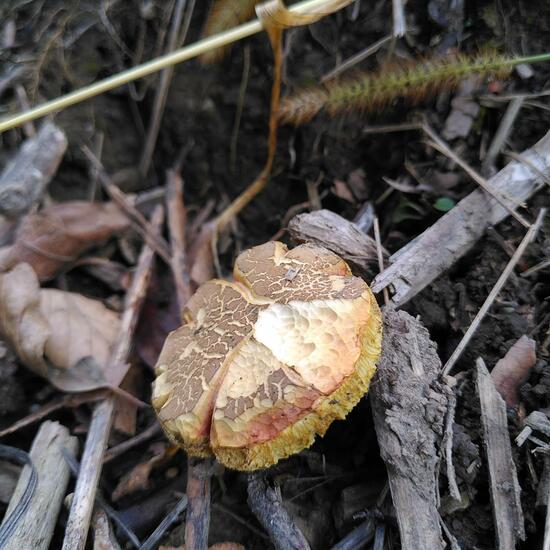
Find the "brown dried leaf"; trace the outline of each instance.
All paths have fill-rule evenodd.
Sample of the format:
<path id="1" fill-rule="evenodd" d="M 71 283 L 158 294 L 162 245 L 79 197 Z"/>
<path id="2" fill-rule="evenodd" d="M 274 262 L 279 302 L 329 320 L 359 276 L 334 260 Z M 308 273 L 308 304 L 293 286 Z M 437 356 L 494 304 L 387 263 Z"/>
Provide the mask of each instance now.
<path id="1" fill-rule="evenodd" d="M 354 204 L 356 201 L 353 195 L 348 186 L 345 182 L 341 180 L 336 179 L 333 181 L 333 185 L 331 189 L 332 193 L 338 197 L 352 204 Z"/>
<path id="2" fill-rule="evenodd" d="M 519 403 L 518 391 L 520 386 L 526 382 L 532 369 L 536 362 L 536 344 L 534 340 L 524 335 L 508 350 L 504 357 L 499 360 L 491 372 L 491 376 L 497 390 L 504 399 L 509 407 L 517 407 Z"/>
<path id="3" fill-rule="evenodd" d="M 16 233 L 15 242 L 10 246 L 0 249 L 0 271 L 5 271 L 22 262 L 30 263 L 40 280 L 47 280 L 52 278 L 74 261 L 85 251 L 107 240 L 114 234 L 127 228 L 129 224 L 127 216 L 113 203 L 94 203 L 75 201 L 60 204 L 47 208 L 38 213 L 30 214 L 25 217 Z"/>
<path id="4" fill-rule="evenodd" d="M 112 344 L 118 333 L 119 317 L 100 302 L 86 298 L 78 294 L 51 289 L 40 289 L 37 277 L 29 264 L 19 264 L 9 272 L 0 274 L 0 333 L 14 349 L 22 363 L 63 391 L 88 391 L 105 385 L 105 369 L 108 364 Z"/>
<path id="5" fill-rule="evenodd" d="M 134 493 L 140 490 L 147 490 L 150 485 L 150 475 L 155 465 L 163 461 L 167 455 L 171 453 L 166 442 L 159 445 L 154 445 L 150 447 L 155 451 L 155 455 L 146 461 L 138 464 L 132 468 L 129 472 L 122 477 L 114 490 L 112 494 L 112 501 L 118 500 L 124 496 Z"/>

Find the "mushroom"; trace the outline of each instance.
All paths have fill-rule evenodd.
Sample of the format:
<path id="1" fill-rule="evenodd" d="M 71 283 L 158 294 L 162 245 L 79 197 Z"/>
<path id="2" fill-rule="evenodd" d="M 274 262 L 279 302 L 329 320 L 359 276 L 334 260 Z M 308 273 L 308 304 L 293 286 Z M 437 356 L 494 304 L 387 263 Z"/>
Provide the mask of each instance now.
<path id="1" fill-rule="evenodd" d="M 188 303 L 184 315 L 186 323 L 168 336 L 158 360 L 152 398 L 153 406 L 168 437 L 191 455 L 216 457 L 224 466 L 239 470 L 253 470 L 267 467 L 311 445 L 316 434 L 323 436 L 334 419 L 343 419 L 367 391 L 381 348 L 381 314 L 372 292 L 363 280 L 353 276 L 345 261 L 327 249 L 306 244 L 290 250 L 281 242 L 269 242 L 241 253 L 235 262 L 233 282 L 213 280 L 201 285 Z"/>

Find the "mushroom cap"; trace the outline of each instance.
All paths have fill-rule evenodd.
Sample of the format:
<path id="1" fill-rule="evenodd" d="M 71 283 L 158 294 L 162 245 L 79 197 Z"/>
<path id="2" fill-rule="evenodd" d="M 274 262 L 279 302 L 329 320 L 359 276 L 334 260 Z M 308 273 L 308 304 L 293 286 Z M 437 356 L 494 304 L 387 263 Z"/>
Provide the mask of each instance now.
<path id="1" fill-rule="evenodd" d="M 215 456 L 223 465 L 238 470 L 252 470 L 267 467 L 311 445 L 316 434 L 323 435 L 334 419 L 343 419 L 367 391 L 381 348 L 382 327 L 380 310 L 367 284 L 361 279 L 353 276 L 346 262 L 325 248 L 305 244 L 290 250 L 281 242 L 269 242 L 241 253 L 235 262 L 233 282 L 213 280 L 201 285 L 188 303 L 184 315 L 186 323 L 168 336 L 158 360 L 152 398 L 153 406 L 168 437 L 194 456 Z"/>

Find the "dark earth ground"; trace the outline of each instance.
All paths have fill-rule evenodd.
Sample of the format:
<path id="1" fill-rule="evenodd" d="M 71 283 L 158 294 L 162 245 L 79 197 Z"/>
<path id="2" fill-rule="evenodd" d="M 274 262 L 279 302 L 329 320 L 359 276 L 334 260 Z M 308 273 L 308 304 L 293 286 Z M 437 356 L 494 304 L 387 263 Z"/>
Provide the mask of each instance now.
<path id="1" fill-rule="evenodd" d="M 89 199 L 91 170 L 79 147 L 93 144 L 100 132 L 104 135 L 102 163 L 126 192 L 134 193 L 162 185 L 165 171 L 186 151 L 182 172 L 189 215 L 193 218 L 211 201 L 218 212 L 243 190 L 263 167 L 273 58 L 264 35 L 234 46 L 229 57 L 216 66 L 203 67 L 195 60 L 176 67 L 150 176 L 140 180 L 132 169 L 138 164 L 155 89 L 155 76 L 64 111 L 55 120 L 67 133 L 69 148 L 49 191 L 54 200 Z M 232 230 L 220 243 L 222 269 L 227 276 L 239 250 L 265 241 L 278 232 L 288 208 L 308 200 L 306 181 L 318 181 L 323 206 L 351 220 L 366 200 L 372 202 L 381 221 L 383 245 L 393 253 L 443 215 L 433 204 L 443 196 L 458 201 L 476 186 L 445 158 L 426 147 L 419 132 L 363 135 L 365 125 L 399 123 L 425 115 L 438 132 L 449 114 L 451 93 L 445 93 L 416 107 L 399 102 L 372 116 L 353 112 L 338 120 L 319 119 L 299 129 L 282 128 L 273 178 L 267 189 L 242 212 Z M 29 70 L 20 78 L 33 104 L 106 76 L 155 55 L 159 30 L 166 27 L 164 2 L 118 1 L 106 12 L 111 29 L 98 18 L 98 2 L 12 1 L 0 5 L 0 22 L 14 20 L 17 30 L 15 44 L 0 50 L 0 67 L 25 59 Z M 494 531 L 479 420 L 479 407 L 471 373 L 475 357 L 482 356 L 491 367 L 521 335 L 528 334 L 537 341 L 538 363 L 521 393 L 524 410 L 545 410 L 549 405 L 548 349 L 543 349 L 550 312 L 550 281 L 547 268 L 526 279 L 513 274 L 457 366 L 459 385 L 454 457 L 461 489 L 470 500 L 463 510 L 451 511 L 443 518 L 463 548 L 494 548 Z M 353 514 L 371 510 L 386 479 L 366 397 L 344 422 L 338 422 L 311 449 L 281 464 L 274 472 L 286 502 L 315 549 L 329 548 L 360 521 Z M 411 1 L 406 5 L 411 36 L 397 44 L 396 54 L 405 58 L 428 57 L 458 43 L 461 51 L 473 51 L 488 44 L 512 54 L 532 54 L 550 51 L 550 2 L 466 2 L 461 36 L 450 26 L 436 24 L 427 12 L 446 3 Z M 414 299 L 405 309 L 421 318 L 437 342 L 443 362 L 450 355 L 509 259 L 495 236 L 487 235 L 466 258 Z M 284 87 L 289 91 L 316 80 L 336 64 L 391 32 L 391 1 L 362 2 L 355 21 L 351 7 L 314 25 L 287 32 Z M 247 549 L 266 548 L 266 542 L 246 525 L 258 526 L 247 506 L 245 476 L 228 470 L 213 481 L 211 543 L 228 540 L 243 543 Z M 163 462 L 152 474 L 149 487 L 121 499 L 115 505 L 140 534 L 148 534 L 176 500 L 172 492 L 185 490 L 182 453 Z M 0 427 L 6 427 L 57 395 L 48 384 L 5 360 L 0 375 Z M 523 448 L 515 454 L 528 536 L 523 548 L 540 548 L 544 522 L 542 511 L 535 508 L 536 484 L 530 468 L 540 476 L 543 460 Z M 491 141 L 507 103 L 482 107 L 467 138 L 452 141 L 453 148 L 472 165 L 480 166 L 480 150 Z M 518 153 L 535 142 L 550 128 L 549 102 L 541 96 L 538 107 L 523 107 L 507 146 Z M 169 275 L 160 264 L 144 323 L 174 322 L 174 296 Z M 51 284 L 114 302 L 112 289 L 76 268 Z M 103 475 L 105 493 L 109 495 L 120 476 L 152 455 L 149 445 L 143 445 L 107 465 Z M 535 76 L 524 81 L 515 74 L 502 85 L 502 94 L 545 90 L 550 76 L 550 63 L 534 66 Z M 411 163 L 433 190 L 411 193 L 389 192 L 383 176 L 396 179 L 405 174 L 404 162 Z M 230 145 L 242 76 L 244 49 L 249 48 L 251 63 L 234 165 L 230 158 Z M 90 414 L 86 406 L 53 415 L 83 438 Z M 523 261 L 529 267 L 550 254 L 550 225 L 548 221 Z M 344 199 L 335 192 L 334 180 L 346 181 L 358 169 L 365 171 L 360 196 Z M 507 221 L 495 228 L 502 238 L 516 247 L 525 231 L 516 221 Z M 197 3 L 187 43 L 198 39 L 209 3 Z M 28 449 L 35 433 L 35 425 L 3 439 L 6 444 Z M 21 131 L 3 134 L 0 161 L 4 162 L 22 141 Z M 10 88 L 0 97 L 2 111 L 15 111 L 19 104 Z M 152 372 L 136 358 L 143 374 L 140 397 L 147 401 Z M 535 207 L 549 204 L 548 192 L 538 193 L 526 211 L 532 220 Z M 183 526 L 178 526 L 166 540 L 173 545 L 183 544 Z M 385 57 L 387 49 L 365 61 L 360 68 L 376 67 Z M 153 422 L 152 411 L 139 413 L 139 431 Z M 390 547 L 398 547 L 398 536 L 389 519 Z M 518 434 L 518 416 L 510 415 L 511 435 Z M 56 548 L 63 531 L 61 526 L 52 547 Z M 442 475 L 441 495 L 449 493 Z"/>

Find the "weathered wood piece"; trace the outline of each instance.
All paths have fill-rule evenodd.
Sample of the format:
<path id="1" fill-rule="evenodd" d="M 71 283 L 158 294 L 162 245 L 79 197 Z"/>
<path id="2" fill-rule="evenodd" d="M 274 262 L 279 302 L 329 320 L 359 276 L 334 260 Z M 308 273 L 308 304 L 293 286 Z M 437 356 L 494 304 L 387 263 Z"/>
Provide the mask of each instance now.
<path id="1" fill-rule="evenodd" d="M 96 406 L 90 424 L 66 529 L 62 550 L 83 550 L 85 546 L 99 480 L 103 463 L 103 457 L 111 429 L 114 414 L 115 396 L 111 395 Z M 148 287 L 155 255 L 152 247 L 145 244 L 141 252 L 131 286 L 127 293 L 125 307 L 120 326 L 119 335 L 111 354 L 110 363 L 114 365 L 125 364 L 130 351 L 134 332 Z M 151 221 L 152 231 L 159 232 L 163 219 L 163 209 L 159 205 L 154 211 Z"/>
<path id="2" fill-rule="evenodd" d="M 2 550 L 20 550 L 26 548 L 36 550 L 48 550 L 51 541 L 70 476 L 70 470 L 62 455 L 62 447 L 75 456 L 78 449 L 78 441 L 76 437 L 71 436 L 67 428 L 56 422 L 46 421 L 41 426 L 32 444 L 30 455 L 38 474 L 38 482 L 35 493 L 12 535 Z M 20 478 L 11 499 L 5 517 L 9 517 L 10 513 L 20 500 L 21 496 L 27 485 L 30 472 L 30 467 L 24 466 Z"/>
<path id="3" fill-rule="evenodd" d="M 297 215 L 289 222 L 288 230 L 293 239 L 298 242 L 309 242 L 329 249 L 334 252 L 360 270 L 364 274 L 370 277 L 377 271 L 377 249 L 375 240 L 361 231 L 358 226 L 335 213 L 328 210 L 319 210 L 309 213 Z"/>
<path id="4" fill-rule="evenodd" d="M 509 215 L 509 211 L 482 190 L 478 189 L 463 199 L 450 211 L 415 239 L 389 258 L 391 265 L 376 277 L 372 284 L 372 290 L 376 293 L 381 292 L 383 288 L 393 287 L 392 303 L 399 307 L 413 297 L 450 267 L 461 257 L 469 251 L 489 226 L 497 224 Z M 525 162 L 514 160 L 489 180 L 491 187 L 510 200 L 505 201 L 514 209 L 514 202 L 524 202 L 542 187 L 541 174 L 550 177 L 550 131 L 536 144 L 521 155 Z"/>
<path id="5" fill-rule="evenodd" d="M 250 507 L 268 534 L 276 550 L 310 550 L 310 546 L 303 534 L 298 528 L 284 507 L 279 489 L 270 486 L 263 472 L 259 471 L 248 474 L 248 502 Z"/>
<path id="6" fill-rule="evenodd" d="M 357 550 L 365 547 L 374 538 L 376 530 L 375 520 L 369 519 L 362 523 L 348 534 L 348 535 L 331 548 L 331 550 Z"/>
<path id="7" fill-rule="evenodd" d="M 206 550 L 208 547 L 208 540 L 210 520 L 210 492 L 213 460 L 189 456 L 187 463 L 188 467 L 187 476 L 187 495 L 188 499 L 185 532 L 186 547 L 201 550 Z"/>
<path id="8" fill-rule="evenodd" d="M 93 533 L 93 550 L 122 550 L 114 534 L 106 513 L 100 508 L 95 508 L 92 519 Z"/>
<path id="9" fill-rule="evenodd" d="M 506 412 L 506 404 L 496 389 L 493 381 L 482 358 L 478 358 L 476 362 L 477 375 L 476 380 L 481 408 L 481 418 L 487 455 L 494 520 L 499 550 L 515 550 L 518 539 L 525 540 L 524 521 L 520 499 L 520 487 L 518 482 L 516 469 L 513 459 Z"/>
<path id="10" fill-rule="evenodd" d="M 430 338 L 428 332 L 419 321 L 403 311 L 386 310 L 384 317 L 384 338 L 377 373 L 370 391 L 374 422 L 382 457 L 387 467 L 391 492 L 400 531 L 402 547 L 408 550 L 441 549 L 445 547 L 442 537 L 438 507 L 437 470 L 450 389 L 440 381 L 441 363 L 436 351 L 436 345 Z"/>
<path id="11" fill-rule="evenodd" d="M 7 165 L 0 176 L 0 213 L 10 218 L 15 218 L 27 212 L 34 203 L 39 200 L 56 171 L 67 148 L 67 140 L 62 130 L 50 122 L 45 122 L 36 136 L 25 141 L 17 154 Z"/>

